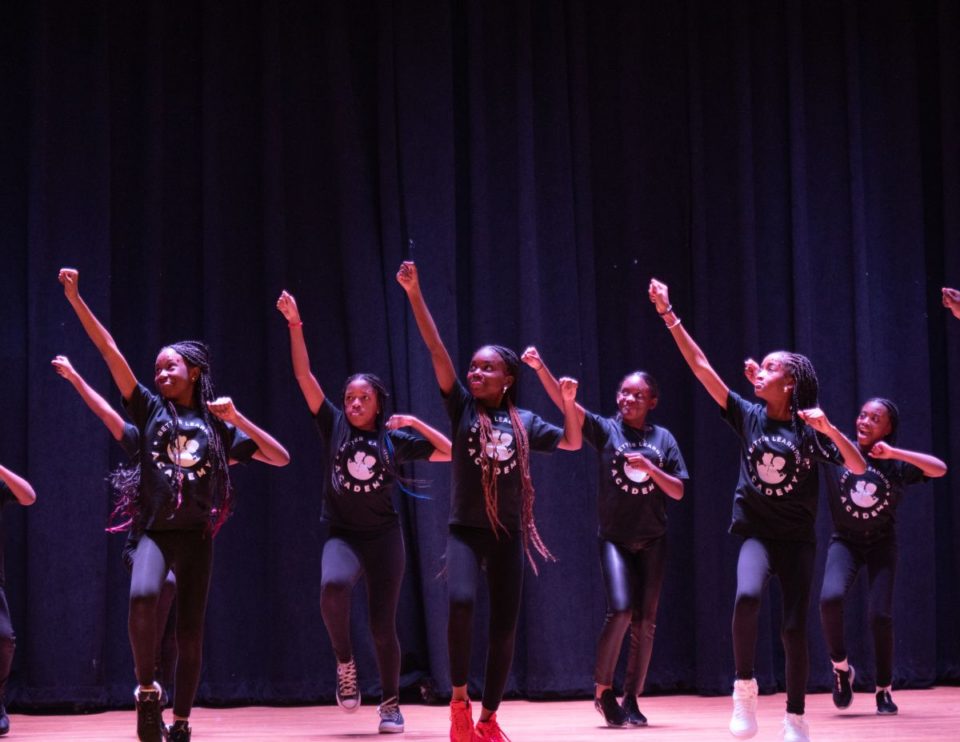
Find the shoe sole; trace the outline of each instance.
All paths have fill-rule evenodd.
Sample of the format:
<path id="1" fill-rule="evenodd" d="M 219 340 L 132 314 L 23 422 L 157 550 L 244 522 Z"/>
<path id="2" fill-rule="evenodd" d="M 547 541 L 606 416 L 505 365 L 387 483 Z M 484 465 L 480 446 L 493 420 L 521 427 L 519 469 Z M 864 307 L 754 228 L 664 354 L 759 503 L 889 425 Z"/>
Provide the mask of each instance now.
<path id="1" fill-rule="evenodd" d="M 381 726 L 378 731 L 381 734 L 395 734 L 402 733 L 405 731 L 403 726 L 396 727 L 398 726 L 385 727 Z"/>
<path id="2" fill-rule="evenodd" d="M 736 732 L 732 730 L 728 730 L 733 737 L 740 739 L 748 739 L 756 736 L 758 731 L 758 727 L 751 730 L 747 730 L 740 732 Z"/>
<path id="3" fill-rule="evenodd" d="M 885 711 L 877 710 L 876 714 L 882 716 L 894 716 L 898 715 L 898 710 L 896 711 Z"/>

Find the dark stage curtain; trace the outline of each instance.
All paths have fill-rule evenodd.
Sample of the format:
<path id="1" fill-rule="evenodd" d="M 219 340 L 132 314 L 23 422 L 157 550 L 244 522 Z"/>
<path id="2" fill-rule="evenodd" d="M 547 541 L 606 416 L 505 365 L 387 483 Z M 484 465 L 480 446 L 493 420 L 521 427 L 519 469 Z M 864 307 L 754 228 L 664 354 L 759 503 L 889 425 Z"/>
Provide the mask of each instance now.
<path id="1" fill-rule="evenodd" d="M 289 448 L 294 462 L 280 470 L 254 464 L 234 472 L 240 507 L 218 538 L 199 703 L 330 701 L 335 663 L 319 612 L 322 464 L 315 430 L 291 372 L 287 328 L 273 305 L 283 287 L 298 296 L 316 376 L 335 398 L 348 373 L 370 369 L 389 381 L 392 408 L 447 426 L 430 363 L 394 274 L 402 258 L 415 258 L 432 308 L 459 370 L 479 344 L 537 345 L 556 371 L 578 376 L 585 407 L 612 415 L 618 379 L 639 366 L 659 377 L 663 398 L 652 419 L 674 431 L 691 471 L 686 498 L 670 508 L 670 553 L 648 690 L 727 693 L 733 676 L 730 630 L 738 540 L 727 534 L 737 467 L 737 442 L 692 376 L 645 295 L 650 275 L 670 283 L 674 306 L 728 385 L 749 396 L 741 361 L 778 348 L 794 348 L 815 360 L 827 414 L 849 434 L 860 403 L 871 394 L 893 397 L 902 408 L 901 444 L 946 458 L 954 473 L 910 490 L 899 515 L 896 684 L 915 687 L 960 679 L 960 515 L 955 472 L 960 471 L 960 324 L 939 307 L 939 287 L 960 282 L 960 7 L 951 0 L 884 2 L 594 2 L 368 2 L 36 2 L 0 6 L 0 382 L 5 393 L 0 462 L 29 476 L 40 497 L 35 507 L 5 509 L 7 586 L 19 643 L 10 698 L 21 707 L 128 705 L 134 680 L 126 629 L 128 576 L 118 556 L 123 538 L 103 533 L 110 499 L 103 477 L 121 452 L 49 362 L 60 352 L 118 405 L 109 375 L 63 297 L 56 269 L 78 266 L 82 292 L 146 384 L 159 347 L 186 336 L 212 344 L 217 388 Z M 596 458 L 587 451 L 535 458 L 539 529 L 559 561 L 526 578 L 519 641 L 508 691 L 530 697 L 587 694 L 604 607 L 595 539 Z M 417 466 L 434 499 L 401 501 L 409 560 L 399 619 L 405 688 L 449 692 L 445 590 L 440 572 L 448 511 L 448 466 Z M 777 585 L 764 600 L 757 662 L 761 687 L 783 686 Z M 825 689 L 831 677 L 815 603 L 831 524 L 822 498 L 816 580 L 810 616 L 811 689 Z M 851 655 L 864 681 L 872 681 L 872 650 L 861 583 L 847 606 Z M 362 588 L 357 588 L 353 633 L 364 692 L 378 691 Z M 560 416 L 526 370 L 520 401 L 555 422 Z M 473 681 L 482 673 L 483 621 L 478 622 Z"/>

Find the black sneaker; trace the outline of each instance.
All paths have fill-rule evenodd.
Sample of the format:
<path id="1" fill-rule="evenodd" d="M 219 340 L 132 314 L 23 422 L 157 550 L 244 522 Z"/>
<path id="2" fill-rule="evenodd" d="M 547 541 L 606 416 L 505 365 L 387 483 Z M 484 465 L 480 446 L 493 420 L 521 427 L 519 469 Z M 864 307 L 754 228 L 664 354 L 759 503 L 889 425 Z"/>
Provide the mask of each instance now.
<path id="1" fill-rule="evenodd" d="M 10 729 L 10 725 L 9 718 L 6 711 L 5 706 L 1 701 L 0 704 L 0 736 L 6 735 Z"/>
<path id="2" fill-rule="evenodd" d="M 893 701 L 890 691 L 886 690 L 879 690 L 876 694 L 877 715 L 896 715 L 898 712 L 898 707 Z"/>
<path id="3" fill-rule="evenodd" d="M 622 727 L 626 726 L 628 722 L 626 714 L 617 701 L 616 694 L 611 688 L 604 690 L 599 698 L 595 698 L 595 709 L 602 715 L 608 727 Z"/>
<path id="4" fill-rule="evenodd" d="M 361 694 L 359 688 L 355 661 L 352 659 L 345 663 L 337 663 L 337 670 L 336 702 L 345 712 L 355 712 L 361 703 Z"/>
<path id="5" fill-rule="evenodd" d="M 621 707 L 626 716 L 628 724 L 635 726 L 647 726 L 647 719 L 638 708 L 636 696 L 632 694 L 628 694 L 624 696 Z"/>
<path id="6" fill-rule="evenodd" d="M 404 719 L 399 707 L 398 698 L 394 696 L 382 702 L 377 709 L 380 719 L 378 730 L 380 734 L 399 733 L 404 733 Z"/>
<path id="7" fill-rule="evenodd" d="M 160 703 L 162 692 L 160 685 L 154 681 L 152 689 L 144 690 L 138 686 L 135 691 L 135 701 L 137 717 L 137 731 L 138 739 L 142 742 L 164 742 L 166 735 L 166 730 L 162 720 L 162 711 Z"/>
<path id="8" fill-rule="evenodd" d="M 187 720 L 176 720 L 174 724 L 168 727 L 167 732 L 169 742 L 190 742 L 192 730 Z"/>
<path id="9" fill-rule="evenodd" d="M 852 686 L 855 676 L 854 666 L 850 665 L 848 671 L 843 671 L 833 668 L 834 678 L 834 682 L 832 694 L 833 703 L 837 709 L 844 709 L 850 706 L 852 702 L 853 694 Z"/>

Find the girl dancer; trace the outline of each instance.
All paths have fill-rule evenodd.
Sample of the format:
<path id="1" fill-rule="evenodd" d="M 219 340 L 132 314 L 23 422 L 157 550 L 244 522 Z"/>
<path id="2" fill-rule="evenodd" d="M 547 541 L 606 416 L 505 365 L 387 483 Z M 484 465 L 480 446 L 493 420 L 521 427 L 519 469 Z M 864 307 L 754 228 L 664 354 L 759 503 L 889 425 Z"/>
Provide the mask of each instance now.
<path id="1" fill-rule="evenodd" d="M 323 439 L 329 474 L 323 511 L 332 528 L 322 554 L 321 611 L 337 660 L 337 703 L 348 713 L 358 709 L 361 699 L 350 636 L 350 601 L 353 587 L 362 574 L 366 579 L 370 627 L 375 643 L 382 690 L 379 730 L 382 734 L 404 732 L 404 720 L 399 708 L 400 649 L 396 629 L 396 613 L 405 563 L 405 551 L 399 519 L 392 502 L 393 486 L 400 465 L 411 460 L 450 461 L 450 440 L 415 416 L 395 415 L 385 422 L 384 404 L 388 393 L 379 378 L 371 374 L 355 374 L 345 382 L 342 412 L 328 399 L 311 370 L 300 316 L 294 297 L 284 290 L 277 301 L 277 308 L 288 322 L 294 374 Z"/>
<path id="2" fill-rule="evenodd" d="M 737 568 L 737 592 L 732 627 L 736 673 L 733 697 L 734 709 L 729 728 L 734 737 L 749 738 L 757 733 L 756 710 L 758 688 L 754 675 L 754 660 L 761 595 L 770 576 L 779 576 L 784 610 L 780 632 L 786 658 L 787 705 L 783 731 L 785 742 L 809 742 L 809 732 L 803 713 L 809 661 L 806 638 L 806 619 L 815 553 L 815 520 L 818 491 L 817 460 L 843 464 L 854 473 L 862 474 L 867 469 L 858 449 L 839 432 L 817 406 L 818 384 L 813 366 L 805 356 L 781 350 L 770 354 L 759 365 L 748 359 L 744 370 L 762 404 L 749 403 L 727 387 L 684 327 L 670 304 L 667 286 L 653 278 L 648 293 L 692 371 L 721 408 L 723 417 L 741 440 L 740 475 L 734 499 L 731 532 L 743 537 Z"/>
<path id="3" fill-rule="evenodd" d="M 900 412 L 894 403 L 885 398 L 872 398 L 865 402 L 856 420 L 856 438 L 860 451 L 867 460 L 867 472 L 857 475 L 840 466 L 827 467 L 827 488 L 834 529 L 829 546 L 820 601 L 821 620 L 834 671 L 833 701 L 837 708 L 846 708 L 852 703 L 855 669 L 848 661 L 844 638 L 844 599 L 861 569 L 866 566 L 869 583 L 869 612 L 877 666 L 875 695 L 878 715 L 894 715 L 898 710 L 891 697 L 894 645 L 892 607 L 897 555 L 895 511 L 907 486 L 945 475 L 947 468 L 944 462 L 931 455 L 895 447 Z"/>
<path id="4" fill-rule="evenodd" d="M 36 500 L 36 494 L 29 482 L 0 464 L 0 736 L 7 734 L 11 727 L 4 703 L 6 686 L 9 676 L 16 645 L 9 608 L 4 589 L 5 579 L 3 556 L 3 539 L 2 508 L 9 502 L 15 501 L 24 506 L 32 505 Z"/>
<path id="5" fill-rule="evenodd" d="M 73 366 L 66 356 L 58 355 L 51 362 L 57 373 L 71 384 L 88 407 L 103 423 L 131 461 L 137 461 L 140 441 L 137 428 L 123 419 L 98 392 L 93 389 Z M 164 691 L 161 701 L 161 708 L 167 704 L 167 687 L 173 684 L 177 658 L 176 638 L 171 612 L 176 594 L 176 580 L 173 572 L 168 570 L 157 603 L 156 627 L 158 627 L 155 660 L 157 679 Z M 126 530 L 127 536 L 122 555 L 124 564 L 128 570 L 132 570 L 133 555 L 136 550 L 140 535 L 130 528 L 131 523 L 128 518 L 126 522 L 111 525 L 107 530 L 111 532 Z M 131 477 L 139 477 L 139 470 L 121 467 L 110 474 L 110 479 L 118 493 L 122 494 L 124 487 Z"/>
<path id="6" fill-rule="evenodd" d="M 529 451 L 578 450 L 582 442 L 575 404 L 577 381 L 568 378 L 560 379 L 564 413 L 564 430 L 547 423 L 534 414 L 515 407 L 520 361 L 514 352 L 501 346 L 485 345 L 473 354 L 465 387 L 457 378 L 455 369 L 425 302 L 414 262 L 403 262 L 396 277 L 405 290 L 422 337 L 430 353 L 435 373 L 453 428 L 453 476 L 446 566 L 449 594 L 448 644 L 453 687 L 450 738 L 453 742 L 484 740 L 499 742 L 505 738 L 495 718 L 511 666 L 521 593 L 524 555 L 536 571 L 530 547 L 547 559 L 553 558 L 537 531 L 533 514 L 534 492 L 529 471 Z M 473 617 L 479 567 L 484 566 L 490 596 L 489 637 L 482 709 L 475 729 L 467 690 Z"/>
<path id="7" fill-rule="evenodd" d="M 66 296 L 91 340 L 102 354 L 140 435 L 140 476 L 136 487 L 124 495 L 121 509 L 132 519 L 132 528 L 142 533 L 133 556 L 129 620 L 129 631 L 139 685 L 135 693 L 138 737 L 146 742 L 160 742 L 167 733 L 173 742 L 190 740 L 189 717 L 200 674 L 204 617 L 212 565 L 212 539 L 230 513 L 233 498 L 227 462 L 256 459 L 275 466 L 285 466 L 290 456 L 278 442 L 239 412 L 229 397 L 214 397 L 208 348 L 198 341 L 183 341 L 162 347 L 155 362 L 154 379 L 159 395 L 140 384 L 110 335 L 80 297 L 78 271 L 63 268 L 58 275 Z M 174 570 L 177 582 L 177 641 L 179 658 L 176 673 L 173 726 L 164 729 L 160 704 L 162 689 L 155 680 L 156 607 L 167 571 Z"/>
<path id="8" fill-rule="evenodd" d="M 647 720 L 638 707 L 637 696 L 642 693 L 652 651 L 658 603 L 665 570 L 667 499 L 681 500 L 688 472 L 675 439 L 667 429 L 647 423 L 647 414 L 656 407 L 660 392 L 656 380 L 645 371 L 634 371 L 623 378 L 616 395 L 618 415 L 605 418 L 576 406 L 584 438 L 599 452 L 598 536 L 601 565 L 607 597 L 607 612 L 598 644 L 595 672 L 595 706 L 609 727 L 646 726 Z M 553 402 L 562 408 L 559 385 L 534 346 L 526 349 L 521 359 L 534 369 Z M 618 705 L 612 682 L 623 639 L 629 625 L 630 644 L 622 707 Z"/>

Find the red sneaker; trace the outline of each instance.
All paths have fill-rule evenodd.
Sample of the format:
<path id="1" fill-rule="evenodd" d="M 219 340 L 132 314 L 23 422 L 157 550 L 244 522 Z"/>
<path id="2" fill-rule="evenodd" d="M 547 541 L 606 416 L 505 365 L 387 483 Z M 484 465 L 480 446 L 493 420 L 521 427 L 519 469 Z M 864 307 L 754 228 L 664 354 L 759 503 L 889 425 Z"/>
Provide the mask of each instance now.
<path id="1" fill-rule="evenodd" d="M 472 710 L 469 700 L 465 701 L 461 700 L 452 700 L 450 706 L 450 742 L 471 742 L 474 738 L 474 726 L 472 718 Z"/>
<path id="2" fill-rule="evenodd" d="M 478 721 L 474 730 L 473 742 L 511 742 L 499 726 L 496 719 L 496 712 L 485 721 Z"/>

